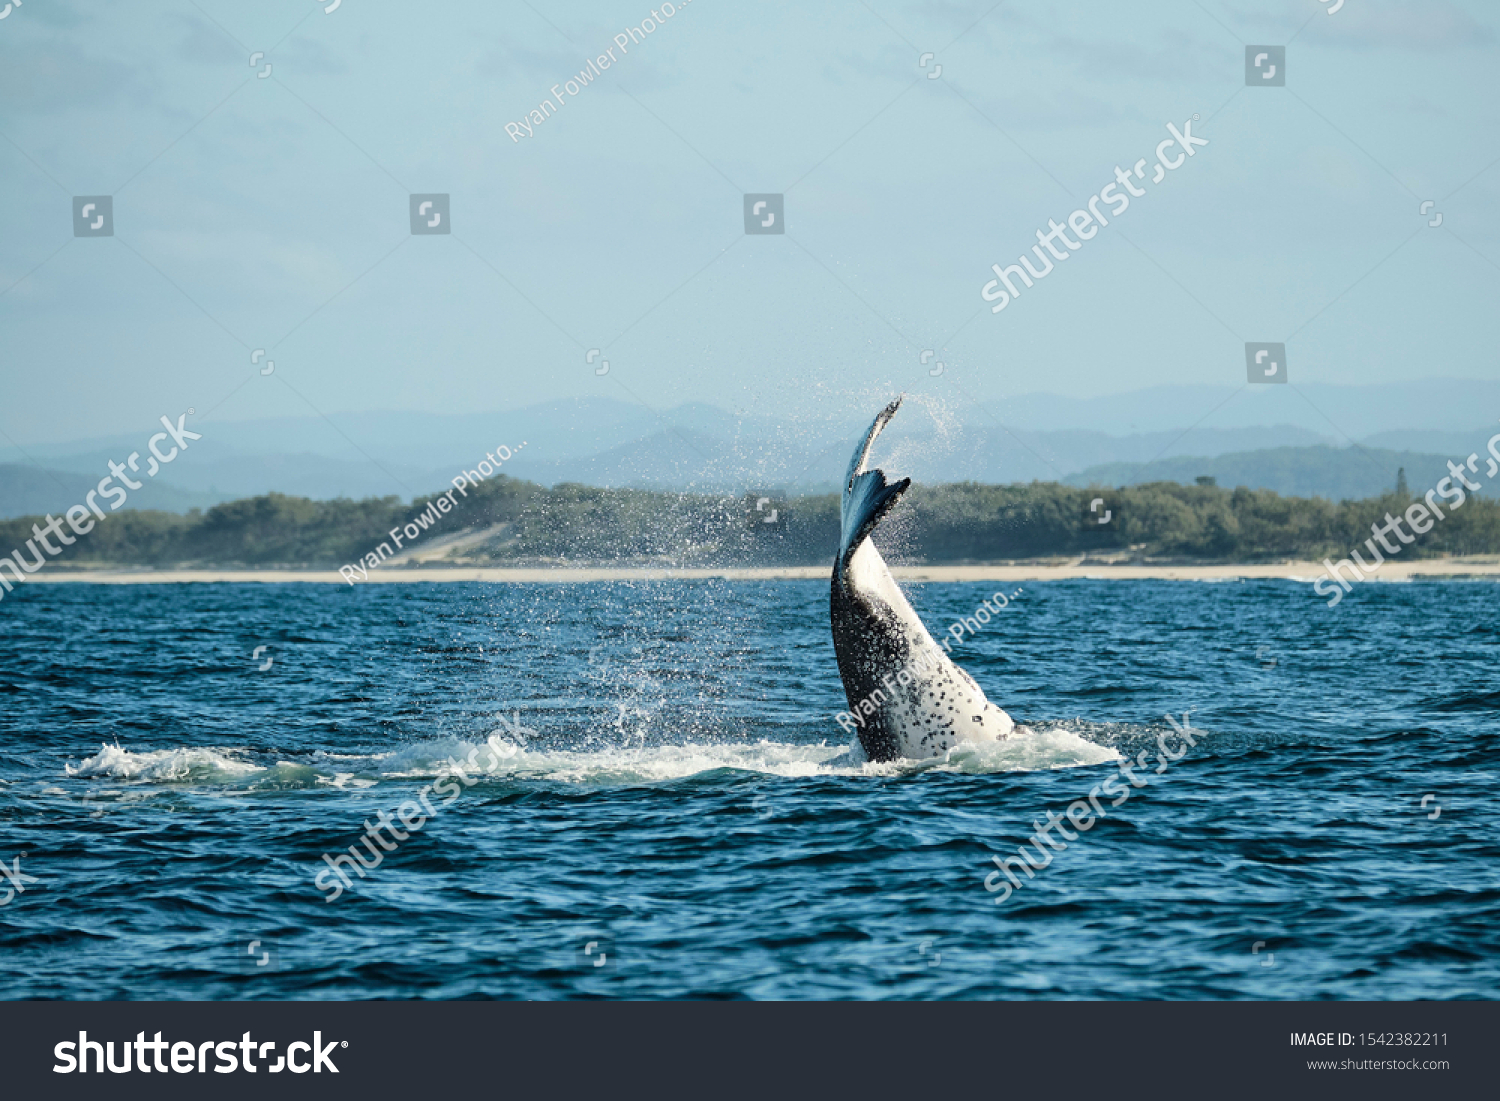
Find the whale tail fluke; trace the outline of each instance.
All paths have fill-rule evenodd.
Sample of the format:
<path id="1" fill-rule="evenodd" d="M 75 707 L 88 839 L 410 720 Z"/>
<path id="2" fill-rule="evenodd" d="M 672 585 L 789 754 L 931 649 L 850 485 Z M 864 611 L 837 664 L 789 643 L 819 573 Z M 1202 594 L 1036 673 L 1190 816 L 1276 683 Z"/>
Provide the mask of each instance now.
<path id="1" fill-rule="evenodd" d="M 846 479 L 841 502 L 841 527 L 840 562 L 844 565 L 910 486 L 910 477 L 894 483 L 888 483 L 881 469 L 865 469 L 868 455 L 876 439 L 899 408 L 903 397 L 898 397 L 878 414 L 852 458 Z"/>

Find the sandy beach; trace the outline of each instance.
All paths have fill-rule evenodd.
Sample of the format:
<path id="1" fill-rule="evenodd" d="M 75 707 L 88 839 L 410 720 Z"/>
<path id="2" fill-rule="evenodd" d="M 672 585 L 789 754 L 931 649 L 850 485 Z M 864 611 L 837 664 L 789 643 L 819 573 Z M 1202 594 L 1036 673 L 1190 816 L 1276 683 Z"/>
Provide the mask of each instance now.
<path id="1" fill-rule="evenodd" d="M 1078 579 L 1217 581 L 1244 578 L 1279 578 L 1310 582 L 1325 572 L 1322 564 L 1304 561 L 1248 564 L 1153 565 L 1117 564 L 1082 559 L 1062 564 L 994 564 L 959 566 L 895 566 L 891 570 L 899 580 L 910 582 L 1001 582 Z M 565 583 L 721 578 L 731 580 L 821 579 L 829 577 L 829 566 L 747 568 L 587 567 L 458 568 L 430 567 L 370 571 L 368 581 L 361 579 L 356 584 L 438 582 Z M 176 584 L 224 582 L 350 584 L 338 571 L 261 569 L 257 570 L 211 569 L 153 570 L 133 569 L 47 570 L 27 578 L 29 582 L 108 584 Z M 1423 578 L 1500 578 L 1500 558 L 1493 556 L 1387 562 L 1374 580 L 1403 583 Z"/>

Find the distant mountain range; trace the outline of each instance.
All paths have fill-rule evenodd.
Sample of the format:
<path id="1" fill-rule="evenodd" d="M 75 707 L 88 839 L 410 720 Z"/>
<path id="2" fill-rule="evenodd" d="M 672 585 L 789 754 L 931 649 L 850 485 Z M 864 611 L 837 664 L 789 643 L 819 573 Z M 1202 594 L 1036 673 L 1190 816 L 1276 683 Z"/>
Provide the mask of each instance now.
<path id="1" fill-rule="evenodd" d="M 1493 429 L 1473 426 L 1478 412 L 1500 409 L 1500 383 L 1440 380 L 1425 383 L 1364 387 L 1160 387 L 1087 400 L 1038 393 L 974 406 L 913 396 L 882 440 L 883 466 L 922 483 L 1039 481 L 1110 485 L 1213 476 L 1221 486 L 1246 485 L 1298 496 L 1365 497 L 1390 489 L 1402 466 L 1413 489 L 1428 487 L 1447 473 L 1446 461 L 1482 451 Z M 445 414 L 378 412 L 240 422 L 203 421 L 192 426 L 203 435 L 158 478 L 130 494 L 129 507 L 182 511 L 273 491 L 318 499 L 398 495 L 405 499 L 440 488 L 503 444 L 515 453 L 503 472 L 547 485 L 571 481 L 600 486 L 794 493 L 832 491 L 841 479 L 852 448 L 885 396 L 855 402 L 818 400 L 792 415 L 734 414 L 709 405 L 688 404 L 661 411 L 605 398 L 556 401 L 505 412 Z M 142 448 L 150 430 L 135 435 L 28 445 L 24 458 L 15 448 L 1 449 L 0 518 L 57 511 L 77 502 L 108 472 L 108 462 Z"/>
<path id="2" fill-rule="evenodd" d="M 1191 484 L 1201 477 L 1212 477 L 1218 486 L 1272 489 L 1283 496 L 1320 497 L 1336 500 L 1369 498 L 1390 490 L 1397 484 L 1392 472 L 1405 471 L 1408 487 L 1419 496 L 1449 474 L 1449 456 L 1360 446 L 1347 448 L 1317 447 L 1287 447 L 1225 454 L 1213 457 L 1179 457 L 1148 463 L 1115 463 L 1098 465 L 1066 479 L 1066 484 L 1081 486 L 1096 485 L 1113 487 L 1163 481 Z M 1484 476 L 1485 466 L 1480 464 L 1478 481 L 1487 487 L 1480 492 L 1496 493 L 1496 487 Z M 1474 448 L 1450 454 L 1462 461 Z"/>
<path id="3" fill-rule="evenodd" d="M 0 463 L 0 519 L 59 512 L 71 505 L 83 503 L 86 496 L 108 472 L 106 465 L 96 477 L 62 469 L 43 469 L 11 463 Z M 153 480 L 144 482 L 139 491 L 130 491 L 125 507 L 185 513 L 193 508 L 207 508 L 224 499 L 218 495 L 185 490 L 167 483 Z M 110 503 L 106 500 L 102 507 L 107 510 Z"/>

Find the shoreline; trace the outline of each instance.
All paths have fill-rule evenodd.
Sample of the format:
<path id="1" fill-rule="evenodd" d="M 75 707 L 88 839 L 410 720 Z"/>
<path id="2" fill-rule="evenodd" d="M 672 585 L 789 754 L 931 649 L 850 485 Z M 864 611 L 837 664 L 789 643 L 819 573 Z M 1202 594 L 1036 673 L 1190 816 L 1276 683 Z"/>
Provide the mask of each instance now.
<path id="1" fill-rule="evenodd" d="M 937 583 L 1083 579 L 1213 581 L 1244 579 L 1284 579 L 1310 583 L 1325 573 L 1322 563 L 1295 561 L 1277 563 L 1153 565 L 1120 564 L 1081 560 L 1058 564 L 997 564 L 953 566 L 891 566 L 891 572 L 899 581 Z M 357 584 L 473 582 L 508 583 L 583 583 L 612 581 L 699 580 L 827 580 L 832 566 L 690 568 L 585 566 L 577 567 L 431 567 L 382 571 L 374 570 Z M 42 572 L 27 579 L 29 583 L 69 584 L 307 583 L 349 585 L 337 570 L 254 569 L 100 569 Z M 1467 577 L 1500 578 L 1500 556 L 1386 562 L 1373 580 L 1390 582 Z"/>

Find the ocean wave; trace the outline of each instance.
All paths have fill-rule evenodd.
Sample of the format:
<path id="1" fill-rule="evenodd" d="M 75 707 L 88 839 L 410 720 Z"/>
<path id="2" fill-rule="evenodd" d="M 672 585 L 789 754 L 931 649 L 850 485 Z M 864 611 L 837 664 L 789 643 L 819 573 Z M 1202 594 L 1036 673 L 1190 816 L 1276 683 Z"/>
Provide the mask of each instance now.
<path id="1" fill-rule="evenodd" d="M 159 782 L 238 780 L 267 769 L 229 756 L 222 750 L 199 747 L 187 747 L 134 753 L 117 746 L 101 745 L 99 753 L 82 761 L 77 767 L 65 765 L 65 772 L 69 777 L 118 779 Z"/>
<path id="2" fill-rule="evenodd" d="M 1120 759 L 1119 753 L 1062 728 L 1052 728 L 997 743 L 962 743 L 940 758 L 867 762 L 858 745 L 800 744 L 773 741 L 664 744 L 574 750 L 526 745 L 496 733 L 479 742 L 450 737 L 417 742 L 380 755 L 314 754 L 309 762 L 257 765 L 219 749 L 193 747 L 137 752 L 109 745 L 77 766 L 64 766 L 68 777 L 123 780 L 138 783 L 222 785 L 255 789 L 289 787 L 367 788 L 383 782 L 433 778 L 459 770 L 482 779 L 602 786 L 666 782 L 722 770 L 792 778 L 823 776 L 900 776 L 934 769 L 979 774 L 1081 767 Z"/>
<path id="3" fill-rule="evenodd" d="M 966 773 L 1033 771 L 1090 766 L 1123 760 L 1117 749 L 1092 742 L 1072 731 L 1059 727 L 1037 730 L 1029 735 L 992 743 L 961 743 L 947 754 L 944 766 Z"/>
<path id="4" fill-rule="evenodd" d="M 1061 728 L 1051 728 L 998 743 L 962 743 L 940 758 L 868 762 L 856 741 L 845 747 L 826 744 L 798 744 L 762 740 L 752 743 L 695 743 L 618 747 L 580 751 L 529 747 L 495 733 L 479 744 L 449 738 L 406 747 L 383 760 L 380 771 L 385 777 L 428 778 L 460 765 L 468 773 L 491 779 L 521 779 L 602 785 L 670 781 L 719 770 L 751 772 L 788 778 L 823 776 L 889 776 L 939 769 L 975 774 L 1079 767 L 1120 760 L 1120 753 Z"/>

